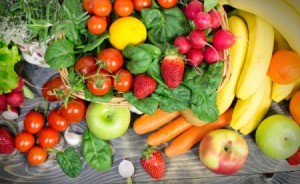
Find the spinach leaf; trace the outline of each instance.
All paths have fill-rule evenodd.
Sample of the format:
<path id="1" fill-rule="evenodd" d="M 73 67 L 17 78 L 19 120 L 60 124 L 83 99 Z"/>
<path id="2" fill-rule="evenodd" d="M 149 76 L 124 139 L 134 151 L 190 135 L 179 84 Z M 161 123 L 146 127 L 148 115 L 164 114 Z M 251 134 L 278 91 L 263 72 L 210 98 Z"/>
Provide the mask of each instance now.
<path id="1" fill-rule="evenodd" d="M 102 34 L 98 37 L 97 38 L 97 39 L 92 42 L 91 42 L 84 46 L 83 51 L 84 52 L 92 51 L 94 49 L 99 46 L 103 43 L 105 39 L 109 38 L 109 36 L 108 32 L 106 32 Z"/>
<path id="2" fill-rule="evenodd" d="M 56 154 L 57 161 L 61 168 L 64 173 L 70 177 L 74 178 L 80 175 L 81 173 L 82 167 L 82 163 L 80 158 L 78 154 L 74 148 L 72 147 L 68 147 L 64 152 L 60 152 Z"/>
<path id="3" fill-rule="evenodd" d="M 133 105 L 140 111 L 147 114 L 153 114 L 158 107 L 159 102 L 150 97 L 146 97 L 142 99 L 138 99 L 133 93 L 134 92 L 125 92 L 127 93 L 123 93 L 123 97 L 131 104 Z"/>
<path id="4" fill-rule="evenodd" d="M 150 66 L 148 72 L 149 75 L 153 78 L 161 85 L 166 86 L 164 82 L 161 74 L 160 63 L 160 58 L 158 58 L 154 60 Z"/>
<path id="5" fill-rule="evenodd" d="M 214 9 L 214 7 L 218 5 L 219 1 L 220 0 L 204 0 L 204 10 L 205 12 L 209 12 L 210 10 Z"/>
<path id="6" fill-rule="evenodd" d="M 108 102 L 113 98 L 114 94 L 112 90 L 111 90 L 106 94 L 102 96 L 98 96 L 93 94 L 86 88 L 84 88 L 84 92 L 85 98 L 87 101 L 94 102 Z"/>
<path id="7" fill-rule="evenodd" d="M 98 138 L 93 135 L 89 129 L 88 129 L 84 132 L 83 137 L 83 146 L 82 150 L 83 156 L 87 164 L 89 164 L 93 169 L 101 171 L 110 169 L 112 165 L 112 151 L 110 146 L 107 141 Z"/>
<path id="8" fill-rule="evenodd" d="M 74 47 L 73 43 L 70 41 L 66 39 L 62 39 L 60 40 L 59 40 L 50 44 L 46 50 L 45 56 L 45 60 L 47 64 L 49 64 L 52 69 L 66 68 L 70 66 L 74 65 L 75 61 L 74 50 L 73 52 Z"/>

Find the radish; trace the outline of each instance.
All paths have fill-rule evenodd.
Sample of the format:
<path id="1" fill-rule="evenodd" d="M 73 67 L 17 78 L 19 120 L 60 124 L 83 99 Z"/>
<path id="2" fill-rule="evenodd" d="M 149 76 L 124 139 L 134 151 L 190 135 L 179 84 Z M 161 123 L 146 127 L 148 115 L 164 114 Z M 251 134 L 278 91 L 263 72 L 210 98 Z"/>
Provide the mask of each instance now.
<path id="1" fill-rule="evenodd" d="M 204 8 L 204 7 L 203 3 L 197 0 L 194 0 L 190 2 L 187 6 L 185 10 L 185 14 L 186 16 L 189 20 L 193 20 L 197 13 L 199 12 L 203 12 Z"/>
<path id="2" fill-rule="evenodd" d="M 20 91 L 14 91 L 16 92 L 12 92 L 6 95 L 6 103 L 12 107 L 16 107 L 21 105 L 22 104 L 24 100 L 24 96 L 22 92 Z"/>
<path id="3" fill-rule="evenodd" d="M 187 60 L 187 63 L 190 65 L 195 67 L 196 66 L 197 66 L 202 63 L 203 59 L 203 53 L 201 49 L 199 49 L 191 48 L 187 54 L 186 56 Z"/>
<path id="4" fill-rule="evenodd" d="M 189 34 L 189 42 L 192 48 L 200 49 L 204 47 L 207 43 L 207 39 L 205 33 L 203 31 L 196 29 L 194 30 L 192 30 Z"/>
<path id="5" fill-rule="evenodd" d="M 186 37 L 182 36 L 178 36 L 174 41 L 174 45 L 178 46 L 179 48 L 178 47 L 178 52 L 181 54 L 186 54 L 189 50 L 191 46 L 190 47 L 189 41 Z"/>
<path id="6" fill-rule="evenodd" d="M 212 42 L 215 48 L 219 50 L 227 49 L 231 47 L 234 43 L 235 41 L 235 37 L 233 33 L 232 33 L 228 30 L 221 29 L 217 31 L 216 31 L 214 35 L 213 34 Z"/>
<path id="7" fill-rule="evenodd" d="M 212 47 L 206 47 L 206 48 L 203 53 L 203 57 L 206 63 L 211 64 L 216 63 L 218 61 L 223 59 L 223 54 L 222 50 L 218 50 Z"/>
<path id="8" fill-rule="evenodd" d="M 20 76 L 18 76 L 18 84 L 16 88 L 12 90 L 12 92 L 21 91 L 23 87 L 24 83 L 22 77 Z"/>
<path id="9" fill-rule="evenodd" d="M 222 20 L 222 16 L 220 12 L 219 11 L 212 9 L 214 10 L 209 11 L 208 14 L 210 15 L 211 19 L 210 26 L 212 29 L 216 29 L 220 27 L 221 25 Z"/>
<path id="10" fill-rule="evenodd" d="M 194 18 L 194 23 L 197 28 L 201 30 L 203 30 L 209 28 L 210 28 L 211 20 L 211 19 L 210 15 L 206 12 L 198 12 Z"/>
<path id="11" fill-rule="evenodd" d="M 5 109 L 7 105 L 6 100 L 6 96 L 3 94 L 1 94 L 0 97 L 0 111 L 4 110 Z"/>
<path id="12" fill-rule="evenodd" d="M 126 183 L 132 183 L 132 181 L 131 177 L 134 173 L 134 166 L 132 162 L 128 160 L 123 159 L 120 163 L 118 167 L 119 174 L 124 178 L 128 178 L 127 179 Z"/>
<path id="13" fill-rule="evenodd" d="M 5 108 L 7 109 L 3 112 L 2 113 L 3 118 L 4 118 L 8 120 L 14 120 L 18 118 L 19 117 L 18 113 L 19 113 L 17 109 L 13 107 L 10 107 L 9 105 Z"/>

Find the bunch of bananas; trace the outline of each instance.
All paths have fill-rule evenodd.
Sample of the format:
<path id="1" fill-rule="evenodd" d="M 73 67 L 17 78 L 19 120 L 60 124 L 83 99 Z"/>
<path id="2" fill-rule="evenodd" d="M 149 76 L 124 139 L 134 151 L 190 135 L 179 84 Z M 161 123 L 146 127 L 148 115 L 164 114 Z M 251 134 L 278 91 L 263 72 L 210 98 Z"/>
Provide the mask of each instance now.
<path id="1" fill-rule="evenodd" d="M 218 93 L 217 104 L 220 113 L 225 112 L 233 103 L 237 99 L 235 103 L 234 110 L 230 126 L 234 129 L 245 135 L 250 133 L 255 130 L 267 113 L 272 101 L 279 102 L 285 99 L 289 99 L 296 90 L 300 88 L 300 80 L 296 82 L 286 85 L 280 85 L 271 81 L 267 74 L 273 52 L 284 49 L 291 49 L 300 55 L 300 38 L 297 33 L 300 29 L 300 1 L 296 0 L 253 0 L 249 1 L 239 0 L 219 0 L 222 5 L 229 5 L 237 9 L 237 14 L 231 15 L 228 19 L 229 28 L 236 36 L 235 44 L 230 49 L 230 64 L 227 79 Z"/>

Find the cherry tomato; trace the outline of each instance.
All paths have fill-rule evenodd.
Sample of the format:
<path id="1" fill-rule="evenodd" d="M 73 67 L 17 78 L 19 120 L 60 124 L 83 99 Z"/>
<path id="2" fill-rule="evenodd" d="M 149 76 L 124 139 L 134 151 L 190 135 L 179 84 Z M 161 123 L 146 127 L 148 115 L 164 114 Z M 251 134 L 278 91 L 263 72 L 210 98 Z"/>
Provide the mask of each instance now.
<path id="1" fill-rule="evenodd" d="M 97 58 L 102 61 L 104 62 L 105 66 L 105 70 L 106 70 L 111 73 L 113 73 L 117 71 L 117 70 L 121 68 L 124 62 L 124 59 L 122 54 L 119 50 L 112 48 L 107 48 L 102 50 L 98 53 L 98 54 Z"/>
<path id="2" fill-rule="evenodd" d="M 166 8 L 170 8 L 174 6 L 178 3 L 178 0 L 158 0 L 158 3 L 161 7 Z"/>
<path id="3" fill-rule="evenodd" d="M 27 159 L 29 163 L 30 164 L 34 166 L 40 165 L 42 163 L 46 161 L 47 157 L 47 153 L 44 149 L 39 146 L 35 146 L 33 147 L 29 150 L 27 155 Z"/>
<path id="4" fill-rule="evenodd" d="M 133 2 L 130 0 L 115 0 L 114 5 L 114 12 L 119 16 L 123 17 L 126 16 L 130 16 L 128 15 L 132 14 L 134 7 Z"/>
<path id="5" fill-rule="evenodd" d="M 65 85 L 64 85 L 60 76 L 55 76 L 55 77 L 46 82 L 42 87 L 42 93 L 43 97 L 49 101 L 57 101 L 63 98 L 68 92 L 69 91 Z"/>
<path id="6" fill-rule="evenodd" d="M 141 11 L 142 8 L 150 8 L 152 4 L 152 0 L 133 0 L 134 8 L 135 10 L 140 11 Z"/>
<path id="7" fill-rule="evenodd" d="M 96 16 L 98 15 L 94 15 L 90 17 L 87 22 L 87 26 L 89 31 L 94 34 L 97 35 L 101 34 L 106 30 L 107 26 L 107 22 L 105 18 L 104 17 Z"/>
<path id="8" fill-rule="evenodd" d="M 114 87 L 117 91 L 121 92 L 125 92 L 130 90 L 132 88 L 134 79 L 133 80 L 133 76 L 128 70 L 124 69 L 120 69 L 116 74 L 115 76 L 114 83 Z"/>
<path id="9" fill-rule="evenodd" d="M 82 0 L 82 4 L 85 11 L 86 11 L 90 14 L 93 14 L 92 4 L 94 0 Z"/>
<path id="10" fill-rule="evenodd" d="M 24 125 L 25 129 L 28 133 L 35 134 L 39 132 L 42 128 L 44 126 L 45 122 L 43 115 L 40 113 L 35 111 L 31 111 L 25 116 L 24 121 Z"/>
<path id="11" fill-rule="evenodd" d="M 59 110 L 59 114 L 69 122 L 72 123 L 78 123 L 82 121 L 85 115 L 86 107 L 86 106 L 83 100 L 79 99 L 74 99 L 76 100 L 69 101 L 66 106 L 62 106 Z"/>
<path id="12" fill-rule="evenodd" d="M 35 139 L 33 135 L 27 132 L 21 132 L 15 137 L 14 144 L 15 148 L 20 152 L 26 152 L 31 148 L 33 147 L 35 143 Z"/>
<path id="13" fill-rule="evenodd" d="M 69 123 L 65 118 L 60 115 L 58 109 L 55 109 L 53 110 L 48 114 L 47 119 L 48 122 L 50 127 L 57 131 L 61 132 L 62 131 L 66 130 L 68 128 L 69 124 Z"/>
<path id="14" fill-rule="evenodd" d="M 59 141 L 60 138 L 58 133 L 56 131 L 49 127 L 44 127 L 46 128 L 43 128 L 40 132 L 38 136 L 38 142 L 41 147 L 45 148 L 45 149 L 54 147 Z"/>
<path id="15" fill-rule="evenodd" d="M 81 57 L 75 64 L 75 70 L 79 72 L 80 73 L 85 76 L 95 72 L 96 71 L 98 66 L 97 67 L 96 58 L 94 56 L 90 55 L 88 55 Z"/>
<path id="16" fill-rule="evenodd" d="M 112 9 L 112 2 L 111 4 L 110 0 L 94 0 L 92 4 L 92 9 L 95 15 L 102 16 L 107 16 L 111 13 Z"/>
<path id="17" fill-rule="evenodd" d="M 99 73 L 95 73 L 91 75 L 91 77 L 87 79 L 87 86 L 89 90 L 92 94 L 100 96 L 103 95 L 107 94 L 110 91 L 112 83 L 111 78 L 107 72 L 101 71 Z"/>

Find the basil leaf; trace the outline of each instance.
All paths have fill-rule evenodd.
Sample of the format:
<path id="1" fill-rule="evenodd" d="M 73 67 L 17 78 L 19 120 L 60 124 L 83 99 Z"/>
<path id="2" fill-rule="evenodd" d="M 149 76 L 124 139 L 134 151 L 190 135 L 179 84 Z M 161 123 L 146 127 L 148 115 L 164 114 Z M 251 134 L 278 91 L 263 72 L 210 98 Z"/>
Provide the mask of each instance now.
<path id="1" fill-rule="evenodd" d="M 112 165 L 112 151 L 110 146 L 107 142 L 107 141 L 100 139 L 94 136 L 88 128 L 84 133 L 83 136 L 83 148 L 82 150 L 83 156 L 87 164 L 89 164 L 93 169 L 101 171 L 110 169 Z"/>
<path id="2" fill-rule="evenodd" d="M 74 178 L 80 175 L 81 173 L 82 167 L 82 163 L 80 158 L 78 154 L 74 148 L 72 147 L 68 147 L 64 152 L 60 152 L 56 154 L 57 161 L 61 168 L 64 173 L 70 177 Z"/>
<path id="3" fill-rule="evenodd" d="M 103 43 L 105 39 L 109 38 L 109 36 L 108 32 L 104 32 L 106 33 L 101 34 L 101 36 L 99 37 L 94 41 L 88 44 L 83 48 L 83 52 L 86 52 L 91 51 Z"/>
<path id="4" fill-rule="evenodd" d="M 204 0 L 204 10 L 205 12 L 209 12 L 210 10 L 214 9 L 214 7 L 218 5 L 219 1 L 220 0 Z"/>
<path id="5" fill-rule="evenodd" d="M 84 88 L 85 101 L 86 100 L 92 102 L 108 102 L 113 98 L 114 94 L 112 90 L 111 90 L 106 94 L 102 96 L 98 96 L 93 94 L 86 88 Z"/>
<path id="6" fill-rule="evenodd" d="M 146 97 L 142 99 L 138 99 L 133 93 L 134 92 L 125 92 L 127 93 L 123 93 L 123 97 L 131 104 L 140 111 L 147 114 L 153 114 L 156 110 L 158 107 L 159 102 L 150 97 Z"/>

